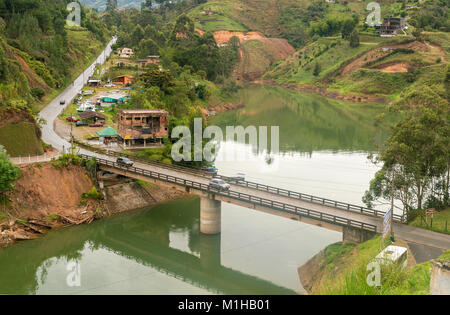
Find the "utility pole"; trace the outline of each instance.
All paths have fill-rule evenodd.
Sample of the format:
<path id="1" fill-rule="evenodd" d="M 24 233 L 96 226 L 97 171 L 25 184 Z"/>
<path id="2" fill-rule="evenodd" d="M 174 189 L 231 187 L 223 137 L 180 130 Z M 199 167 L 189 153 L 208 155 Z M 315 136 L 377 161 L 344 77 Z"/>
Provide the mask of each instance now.
<path id="1" fill-rule="evenodd" d="M 392 170 L 391 189 L 391 213 L 390 224 L 390 228 L 391 240 L 394 241 L 394 235 L 393 226 L 394 220 L 393 222 L 394 202 L 394 184 L 395 176 L 394 167 Z"/>

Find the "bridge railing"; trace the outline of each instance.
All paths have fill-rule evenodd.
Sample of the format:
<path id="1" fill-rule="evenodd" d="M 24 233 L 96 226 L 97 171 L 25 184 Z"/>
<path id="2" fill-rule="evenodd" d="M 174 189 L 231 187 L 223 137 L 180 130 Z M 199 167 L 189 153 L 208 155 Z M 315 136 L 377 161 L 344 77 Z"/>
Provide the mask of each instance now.
<path id="1" fill-rule="evenodd" d="M 145 169 L 134 167 L 127 167 L 112 161 L 97 158 L 97 163 L 100 165 L 106 165 L 123 171 L 161 180 L 167 182 L 177 184 L 196 189 L 206 192 L 228 197 L 238 200 L 274 209 L 279 211 L 320 220 L 321 221 L 343 226 L 349 226 L 374 232 L 377 232 L 377 227 L 374 225 L 359 221 L 333 215 L 317 211 L 272 200 L 254 196 L 247 194 L 231 190 L 225 191 L 220 191 L 212 188 L 206 184 L 169 175 Z M 81 155 L 85 159 L 91 159 L 92 157 L 88 155 Z"/>
<path id="2" fill-rule="evenodd" d="M 272 193 L 279 195 L 297 199 L 328 206 L 347 211 L 357 212 L 362 214 L 379 217 L 383 217 L 386 213 L 386 212 L 361 206 L 351 204 L 330 199 L 324 198 L 302 193 L 291 191 L 289 190 L 271 186 L 247 181 L 238 181 L 231 177 L 217 175 L 217 177 L 229 182 L 234 182 L 235 184 L 255 189 Z M 393 214 L 394 220 L 400 222 L 404 223 L 406 218 L 402 215 Z"/>
<path id="3" fill-rule="evenodd" d="M 215 175 L 214 177 L 223 179 L 224 180 L 239 185 L 288 197 L 328 206 L 345 211 L 357 212 L 366 215 L 378 217 L 383 217 L 387 213 L 384 211 L 378 210 L 334 200 L 293 191 L 276 187 L 243 180 L 236 180 L 235 178 L 221 175 Z M 213 177 L 199 170 L 198 170 L 187 167 L 166 164 L 159 162 L 145 160 L 125 153 L 107 150 L 95 147 L 84 143 L 79 142 L 77 143 L 99 153 L 116 157 L 126 157 L 139 162 L 154 166 L 171 170 L 175 170 L 200 176 L 207 178 Z M 393 214 L 394 221 L 406 223 L 406 217 L 403 215 Z"/>

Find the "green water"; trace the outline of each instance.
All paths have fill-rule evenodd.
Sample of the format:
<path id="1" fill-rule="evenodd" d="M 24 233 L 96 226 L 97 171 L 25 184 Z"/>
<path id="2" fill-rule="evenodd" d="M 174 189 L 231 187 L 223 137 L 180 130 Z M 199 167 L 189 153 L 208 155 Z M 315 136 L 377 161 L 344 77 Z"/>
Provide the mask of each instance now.
<path id="1" fill-rule="evenodd" d="M 199 234 L 199 198 L 190 198 L 101 220 L 91 224 L 54 231 L 38 240 L 22 242 L 0 250 L 0 294 L 211 294 L 284 294 L 303 293 L 296 269 L 326 246 L 342 239 L 341 233 L 259 212 L 231 204 L 222 203 L 222 233 L 214 237 Z M 221 125 L 280 125 L 280 153 L 272 157 L 276 162 L 276 169 L 268 170 L 264 152 L 245 144 L 233 142 L 223 142 L 220 150 L 236 149 L 247 151 L 256 158 L 252 161 L 217 161 L 216 165 L 222 175 L 232 175 L 242 170 L 249 180 L 357 204 L 361 204 L 361 198 L 377 168 L 368 162 L 366 156 L 386 135 L 385 129 L 373 126 L 374 119 L 383 109 L 382 105 L 350 104 L 325 99 L 319 96 L 305 95 L 280 88 L 251 86 L 239 92 L 245 108 L 215 117 L 214 122 Z"/>
<path id="2" fill-rule="evenodd" d="M 0 250 L 0 293 L 5 294 L 204 294 L 294 294 L 300 291 L 296 268 L 315 253 L 315 247 L 319 248 L 339 239 L 339 233 L 330 231 L 324 233 L 320 228 L 260 213 L 255 214 L 248 210 L 232 209 L 223 213 L 222 235 L 208 236 L 199 234 L 199 198 L 189 198 L 164 204 L 149 209 L 139 210 L 98 221 L 88 225 L 73 227 L 51 232 L 41 239 L 19 243 Z M 73 280 L 74 263 L 79 265 L 79 282 Z M 306 237 L 315 237 L 316 241 L 301 245 Z M 268 256 L 266 248 L 272 248 L 272 254 Z"/>
<path id="3" fill-rule="evenodd" d="M 354 103 L 349 103 L 325 98 L 318 95 L 300 93 L 285 88 L 256 85 L 251 85 L 239 91 L 241 101 L 245 108 L 235 111 L 226 112 L 213 119 L 212 123 L 221 126 L 231 125 L 280 126 L 280 150 L 284 152 L 309 152 L 328 150 L 333 151 L 372 151 L 387 137 L 387 126 L 375 126 L 375 117 L 384 110 L 384 106 L 380 104 Z"/>

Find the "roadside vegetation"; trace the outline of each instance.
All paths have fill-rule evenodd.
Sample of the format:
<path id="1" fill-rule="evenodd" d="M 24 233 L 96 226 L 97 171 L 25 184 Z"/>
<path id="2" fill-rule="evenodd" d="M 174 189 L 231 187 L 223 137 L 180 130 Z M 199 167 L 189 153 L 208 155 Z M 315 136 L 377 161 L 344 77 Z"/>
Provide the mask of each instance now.
<path id="1" fill-rule="evenodd" d="M 426 210 L 417 210 L 417 216 L 408 224 L 410 225 L 426 229 L 431 230 L 442 233 L 450 234 L 450 207 L 445 209 L 439 209 L 435 211 L 433 215 L 426 215 Z"/>
<path id="2" fill-rule="evenodd" d="M 430 277 L 431 263 L 427 262 L 415 265 L 408 263 L 407 267 L 403 269 L 397 264 L 386 265 L 381 268 L 381 286 L 370 286 L 366 280 L 371 270 L 367 271 L 367 265 L 379 254 L 381 246 L 386 247 L 392 243 L 387 239 L 382 245 L 380 235 L 364 243 L 354 246 L 346 243 L 342 244 L 335 244 L 328 246 L 325 253 L 326 263 L 320 279 L 312 293 L 322 295 L 336 294 L 342 295 L 429 295 L 430 285 Z M 448 256 L 448 251 L 439 258 L 442 259 Z"/>

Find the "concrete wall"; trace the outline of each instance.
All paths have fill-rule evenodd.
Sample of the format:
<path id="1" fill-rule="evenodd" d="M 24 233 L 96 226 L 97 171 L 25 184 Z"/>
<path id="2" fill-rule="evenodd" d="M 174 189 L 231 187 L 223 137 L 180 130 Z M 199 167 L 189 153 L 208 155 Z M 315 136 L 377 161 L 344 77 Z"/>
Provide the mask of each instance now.
<path id="1" fill-rule="evenodd" d="M 342 230 L 343 230 L 343 241 L 346 242 L 361 243 L 369 240 L 373 238 L 377 233 L 353 227 L 348 226 L 344 226 Z"/>

